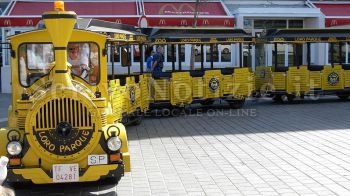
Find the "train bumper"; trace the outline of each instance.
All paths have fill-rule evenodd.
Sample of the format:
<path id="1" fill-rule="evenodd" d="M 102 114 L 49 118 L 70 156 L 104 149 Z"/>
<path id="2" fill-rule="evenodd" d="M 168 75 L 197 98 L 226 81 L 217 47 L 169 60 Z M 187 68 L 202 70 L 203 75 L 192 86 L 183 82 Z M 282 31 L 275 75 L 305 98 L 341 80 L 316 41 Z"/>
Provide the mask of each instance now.
<path id="1" fill-rule="evenodd" d="M 32 182 L 35 184 L 49 184 L 53 183 L 52 174 L 46 172 L 40 168 L 22 168 L 18 169 L 8 169 L 7 182 L 11 183 L 18 182 Z M 83 172 L 80 172 L 79 182 L 83 182 L 96 181 L 101 180 L 107 178 L 113 178 L 120 179 L 124 174 L 124 164 L 110 164 L 108 165 L 101 165 L 89 166 L 88 169 Z"/>

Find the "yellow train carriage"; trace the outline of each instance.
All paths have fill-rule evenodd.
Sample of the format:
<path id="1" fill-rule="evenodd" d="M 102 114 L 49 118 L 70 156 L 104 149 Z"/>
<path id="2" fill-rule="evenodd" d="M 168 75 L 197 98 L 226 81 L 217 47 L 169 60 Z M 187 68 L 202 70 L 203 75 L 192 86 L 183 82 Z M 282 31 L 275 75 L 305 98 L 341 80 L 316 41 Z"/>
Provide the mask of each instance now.
<path id="1" fill-rule="evenodd" d="M 284 96 L 291 102 L 297 97 L 302 99 L 306 96 L 313 96 L 334 94 L 343 99 L 348 98 L 350 94 L 349 81 L 350 81 L 349 74 L 350 67 L 342 62 L 342 49 L 341 45 L 349 41 L 350 30 L 346 29 L 286 29 L 282 30 L 273 30 L 267 33 L 264 42 L 274 44 L 274 65 L 271 67 L 257 67 L 255 74 L 256 80 L 256 88 L 259 92 L 257 93 L 266 92 L 272 96 L 277 101 L 282 101 Z M 315 44 L 320 43 L 329 43 L 331 55 L 330 58 L 330 65 L 315 65 L 311 64 L 311 43 Z M 278 61 L 278 46 L 288 44 L 293 46 L 293 57 L 290 61 L 293 66 L 288 66 L 280 65 Z M 334 63 L 334 44 L 339 44 L 339 61 Z M 303 53 L 306 53 L 306 64 L 303 64 Z M 302 52 L 305 45 L 306 51 Z"/>
<path id="2" fill-rule="evenodd" d="M 254 89 L 254 76 L 248 68 L 244 68 L 243 63 L 241 58 L 238 66 L 234 65 L 222 68 L 214 68 L 213 57 L 213 48 L 214 44 L 228 44 L 239 43 L 241 49 L 243 43 L 251 44 L 255 41 L 252 37 L 242 30 L 236 29 L 146 29 L 145 31 L 149 36 L 151 42 L 160 47 L 167 45 L 171 47 L 172 65 L 172 70 L 159 73 L 153 73 L 152 88 L 153 95 L 151 101 L 151 107 L 167 107 L 175 109 L 198 102 L 204 105 L 210 105 L 217 99 L 221 99 L 225 100 L 233 107 L 238 108 L 242 106 L 246 97 L 249 97 Z M 179 54 L 177 61 L 175 54 L 175 46 L 179 52 L 181 47 L 185 44 L 200 45 L 202 50 L 204 45 L 209 45 L 211 50 L 210 54 L 211 56 L 210 68 L 204 68 L 204 63 L 203 52 L 201 55 L 201 67 L 196 69 L 193 65 L 194 70 L 183 70 Z M 176 69 L 176 61 L 179 63 Z"/>
<path id="3" fill-rule="evenodd" d="M 130 158 L 127 137 L 124 126 L 115 120 L 118 108 L 110 98 L 107 76 L 106 42 L 107 36 L 97 33 L 75 29 L 77 15 L 73 12 L 65 11 L 61 2 L 55 2 L 55 11 L 46 12 L 42 16 L 45 28 L 13 36 L 9 39 L 11 43 L 12 93 L 12 102 L 9 108 L 8 128 L 0 130 L 0 155 L 9 157 L 8 174 L 8 182 L 13 183 L 30 181 L 36 184 L 93 181 L 106 178 L 111 178 L 118 182 L 125 172 L 130 171 Z M 118 95 L 113 89 L 117 86 L 111 86 L 113 96 Z M 75 57 L 79 58 L 80 64 L 75 64 Z M 110 83 L 116 85 L 116 80 Z M 80 56 L 75 55 L 80 51 Z"/>

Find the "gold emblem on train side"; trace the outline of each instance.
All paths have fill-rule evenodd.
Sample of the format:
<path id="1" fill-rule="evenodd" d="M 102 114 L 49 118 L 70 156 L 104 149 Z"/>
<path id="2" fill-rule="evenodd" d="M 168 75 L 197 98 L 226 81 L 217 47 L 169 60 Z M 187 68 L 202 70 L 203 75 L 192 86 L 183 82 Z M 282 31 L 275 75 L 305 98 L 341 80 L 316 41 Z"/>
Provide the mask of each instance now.
<path id="1" fill-rule="evenodd" d="M 218 90 L 220 83 L 218 79 L 214 77 L 210 79 L 209 83 L 209 87 L 212 92 L 216 92 Z"/>
<path id="2" fill-rule="evenodd" d="M 328 77 L 328 83 L 332 86 L 334 86 L 338 84 L 340 79 L 339 80 L 339 75 L 335 72 L 333 72 L 329 74 Z"/>

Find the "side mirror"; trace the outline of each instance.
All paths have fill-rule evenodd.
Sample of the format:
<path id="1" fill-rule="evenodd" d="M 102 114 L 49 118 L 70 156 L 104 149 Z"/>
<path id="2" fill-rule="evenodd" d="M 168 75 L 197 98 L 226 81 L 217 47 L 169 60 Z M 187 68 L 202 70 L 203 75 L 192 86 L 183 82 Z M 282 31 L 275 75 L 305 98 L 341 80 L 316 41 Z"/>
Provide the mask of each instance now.
<path id="1" fill-rule="evenodd" d="M 130 66 L 130 62 L 128 56 L 129 55 L 127 49 L 123 47 L 121 49 L 121 65 L 122 67 L 126 67 Z"/>

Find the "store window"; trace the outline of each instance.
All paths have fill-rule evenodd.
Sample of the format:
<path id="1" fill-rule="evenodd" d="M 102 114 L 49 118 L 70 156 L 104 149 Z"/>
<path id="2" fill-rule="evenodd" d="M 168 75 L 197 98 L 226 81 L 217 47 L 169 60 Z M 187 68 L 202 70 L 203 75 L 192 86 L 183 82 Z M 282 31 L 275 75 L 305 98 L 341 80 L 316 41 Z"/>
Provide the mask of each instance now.
<path id="1" fill-rule="evenodd" d="M 183 43 L 180 48 L 180 52 L 179 55 L 181 62 L 185 62 L 185 46 Z"/>
<path id="2" fill-rule="evenodd" d="M 221 58 L 221 62 L 231 62 L 231 45 L 229 44 L 222 44 L 221 46 L 220 44 Z"/>
<path id="3" fill-rule="evenodd" d="M 244 29 L 252 29 L 253 27 L 253 19 L 244 19 Z"/>
<path id="4" fill-rule="evenodd" d="M 213 62 L 218 62 L 218 46 L 217 44 L 213 44 Z M 211 62 L 211 52 L 210 45 L 206 45 L 206 62 Z"/>
<path id="5" fill-rule="evenodd" d="M 291 28 L 303 28 L 303 20 L 289 20 L 288 23 L 288 27 Z"/>
<path id="6" fill-rule="evenodd" d="M 287 20 L 254 20 L 254 28 L 257 29 L 282 29 L 287 28 Z"/>

